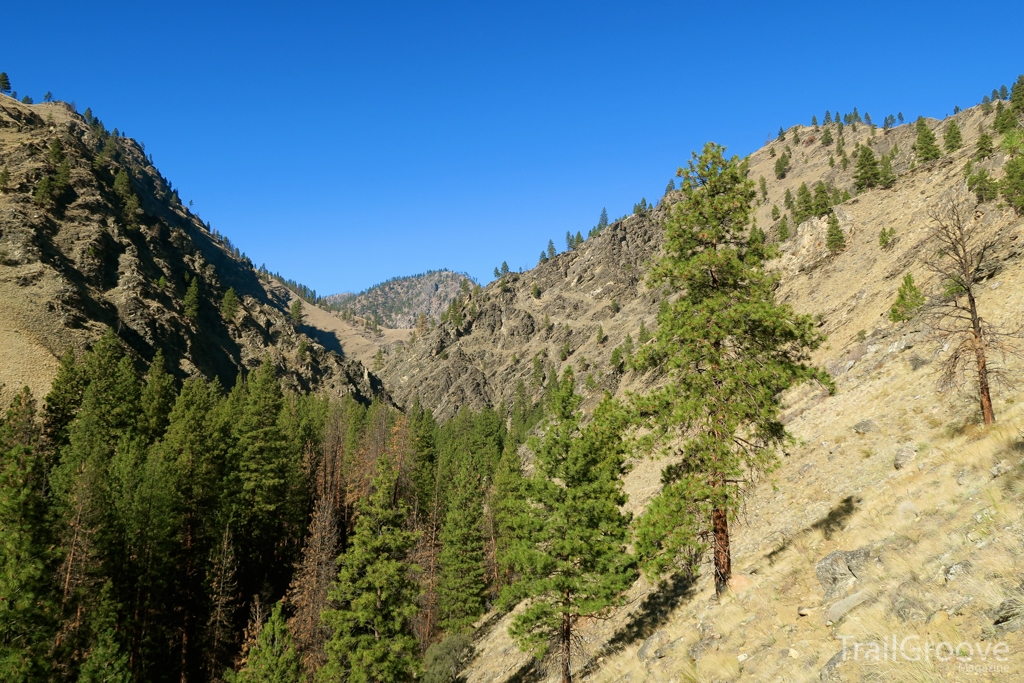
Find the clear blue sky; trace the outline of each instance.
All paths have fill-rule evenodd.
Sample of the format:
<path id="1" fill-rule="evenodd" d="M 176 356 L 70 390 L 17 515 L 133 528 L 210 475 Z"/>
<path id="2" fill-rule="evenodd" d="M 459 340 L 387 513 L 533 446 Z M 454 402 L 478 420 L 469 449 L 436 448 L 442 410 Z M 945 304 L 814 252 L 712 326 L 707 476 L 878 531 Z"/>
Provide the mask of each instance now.
<path id="1" fill-rule="evenodd" d="M 605 206 L 613 219 L 630 211 L 639 198 L 656 199 L 691 151 L 711 139 L 742 155 L 757 148 L 782 125 L 805 123 L 829 110 L 870 112 L 879 122 L 888 112 L 939 117 L 978 102 L 984 94 L 1024 72 L 1018 29 L 1024 22 L 1024 4 L 777 2 L 562 2 L 455 3 L 213 2 L 23 2 L 4 5 L 0 64 L 18 93 L 39 99 L 48 90 L 140 140 L 186 201 L 254 260 L 325 293 L 360 290 L 389 277 L 443 267 L 463 271 L 484 282 L 504 259 L 514 269 L 532 267 L 550 237 L 562 250 L 566 230 L 587 232 Z"/>

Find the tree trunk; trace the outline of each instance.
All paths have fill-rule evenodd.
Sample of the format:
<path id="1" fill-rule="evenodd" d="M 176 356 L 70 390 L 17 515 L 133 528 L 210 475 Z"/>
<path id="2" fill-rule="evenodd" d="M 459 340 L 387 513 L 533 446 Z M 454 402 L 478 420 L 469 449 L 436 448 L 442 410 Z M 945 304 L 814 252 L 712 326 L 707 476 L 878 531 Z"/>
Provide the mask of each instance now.
<path id="1" fill-rule="evenodd" d="M 567 612 L 563 612 L 562 616 L 561 633 L 561 655 L 562 683 L 571 683 L 571 637 L 572 626 L 571 615 Z"/>
<path id="2" fill-rule="evenodd" d="M 976 303 L 972 291 L 968 291 L 968 300 L 970 308 L 974 338 L 974 348 L 978 370 L 979 396 L 983 422 L 987 426 L 993 424 L 995 420 L 991 397 L 987 371 L 987 361 L 981 321 L 977 311 Z"/>
<path id="3" fill-rule="evenodd" d="M 716 595 L 721 595 L 725 593 L 728 587 L 728 583 L 731 578 L 731 555 L 728 522 L 728 514 L 726 508 L 715 508 L 712 513 L 712 522 L 714 538 L 714 553 L 715 585 Z"/>

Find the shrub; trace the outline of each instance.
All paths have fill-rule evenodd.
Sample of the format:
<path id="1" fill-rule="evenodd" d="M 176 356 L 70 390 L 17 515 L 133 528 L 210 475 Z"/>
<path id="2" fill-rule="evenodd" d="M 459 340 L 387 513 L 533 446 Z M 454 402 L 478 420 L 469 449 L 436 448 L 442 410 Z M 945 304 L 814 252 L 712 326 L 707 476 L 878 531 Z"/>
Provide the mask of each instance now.
<path id="1" fill-rule="evenodd" d="M 888 315 L 890 321 L 897 322 L 910 320 L 925 302 L 925 297 L 915 284 L 912 275 L 907 272 L 898 291 L 897 298 Z"/>

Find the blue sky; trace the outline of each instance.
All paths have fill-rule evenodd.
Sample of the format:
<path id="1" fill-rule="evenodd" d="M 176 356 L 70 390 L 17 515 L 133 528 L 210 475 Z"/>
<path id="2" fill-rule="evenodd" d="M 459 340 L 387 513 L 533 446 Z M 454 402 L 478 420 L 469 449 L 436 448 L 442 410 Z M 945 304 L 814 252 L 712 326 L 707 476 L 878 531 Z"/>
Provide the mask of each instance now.
<path id="1" fill-rule="evenodd" d="M 626 214 L 641 197 L 656 199 L 691 151 L 711 139 L 741 155 L 754 150 L 779 129 L 831 110 L 870 112 L 879 122 L 888 112 L 939 117 L 978 102 L 984 94 L 1024 72 L 1020 42 L 998 28 L 1022 26 L 1024 4 L 916 2 L 879 5 L 834 2 L 630 3 L 581 2 L 449 3 L 240 2 L 116 3 L 14 3 L 4 7 L 0 64 L 18 93 L 39 99 L 48 90 L 140 140 L 185 200 L 254 260 L 325 293 L 361 290 L 389 277 L 448 267 L 486 282 L 503 259 L 514 269 L 532 267 L 550 238 L 562 249 L 566 230 L 587 232 L 605 206 L 612 218 Z"/>

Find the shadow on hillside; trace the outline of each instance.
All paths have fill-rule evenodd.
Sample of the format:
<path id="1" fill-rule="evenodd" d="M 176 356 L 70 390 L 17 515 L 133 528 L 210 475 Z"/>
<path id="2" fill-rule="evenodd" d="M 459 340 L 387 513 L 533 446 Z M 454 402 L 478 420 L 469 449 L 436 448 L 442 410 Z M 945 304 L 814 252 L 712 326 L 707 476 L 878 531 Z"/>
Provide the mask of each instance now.
<path id="1" fill-rule="evenodd" d="M 297 325 L 297 330 L 321 344 L 327 350 L 335 352 L 344 359 L 345 356 L 341 342 L 335 332 L 325 330 L 306 324 Z"/>
<path id="2" fill-rule="evenodd" d="M 508 683 L 537 683 L 545 678 L 547 673 L 539 660 L 532 658 L 517 671 L 507 679 Z"/>
<path id="3" fill-rule="evenodd" d="M 849 496 L 841 501 L 824 517 L 811 525 L 811 529 L 822 532 L 826 540 L 830 539 L 832 535 L 843 528 L 848 518 L 856 511 L 858 502 L 853 496 Z"/>
<path id="4" fill-rule="evenodd" d="M 655 590 L 650 593 L 624 626 L 610 638 L 601 655 L 606 656 L 619 651 L 629 644 L 649 637 L 668 620 L 670 613 L 685 599 L 692 596 L 697 576 L 692 574 L 674 576 L 664 582 Z"/>

